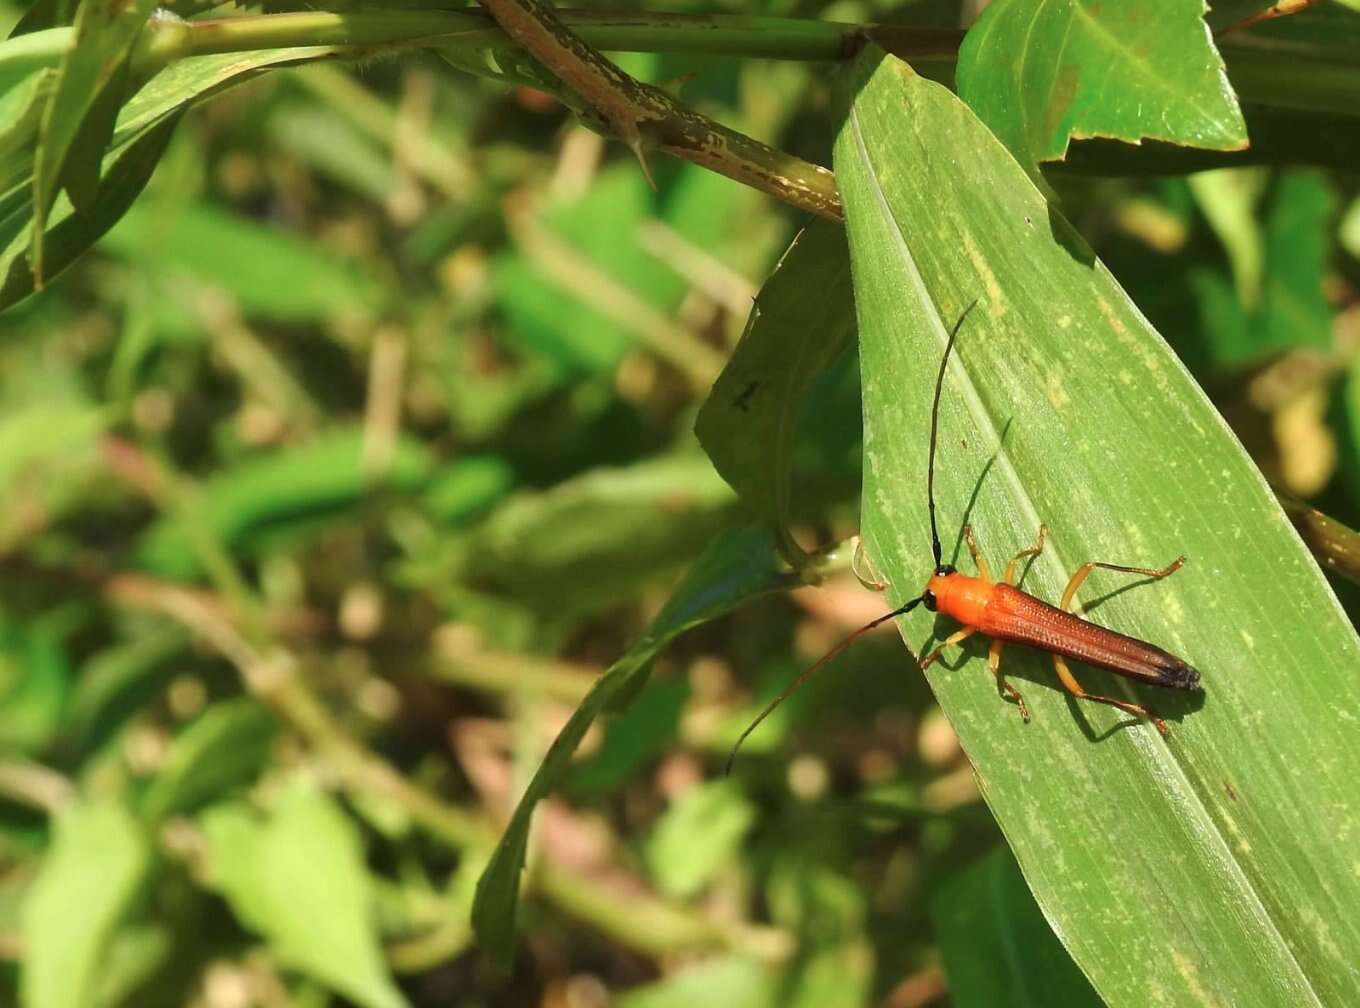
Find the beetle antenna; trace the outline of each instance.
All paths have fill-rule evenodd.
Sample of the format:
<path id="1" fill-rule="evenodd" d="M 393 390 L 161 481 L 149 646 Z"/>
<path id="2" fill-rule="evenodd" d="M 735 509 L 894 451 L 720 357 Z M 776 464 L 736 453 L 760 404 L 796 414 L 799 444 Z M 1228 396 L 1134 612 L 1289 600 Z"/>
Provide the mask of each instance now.
<path id="1" fill-rule="evenodd" d="M 853 632 L 836 645 L 814 664 L 804 671 L 779 693 L 743 731 L 731 749 L 725 764 L 724 775 L 730 774 L 737 753 L 746 739 L 765 718 L 832 659 L 838 655 L 860 636 L 889 620 L 909 612 L 924 600 L 924 595 L 912 599 L 895 609 L 871 621 Z"/>
<path id="2" fill-rule="evenodd" d="M 932 549 L 935 567 L 941 567 L 942 551 L 938 534 L 933 486 L 934 474 L 934 462 L 936 450 L 938 425 L 938 412 L 946 366 L 957 336 L 966 317 L 979 302 L 976 298 L 962 313 L 951 330 L 941 362 L 935 385 L 932 407 L 928 459 L 928 507 L 931 529 Z"/>

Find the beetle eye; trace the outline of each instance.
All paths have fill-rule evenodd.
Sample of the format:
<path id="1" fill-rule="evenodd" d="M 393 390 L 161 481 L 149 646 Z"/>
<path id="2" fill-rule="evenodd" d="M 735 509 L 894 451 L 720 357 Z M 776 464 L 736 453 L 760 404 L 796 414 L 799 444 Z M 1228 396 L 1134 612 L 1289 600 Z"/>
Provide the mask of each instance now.
<path id="1" fill-rule="evenodd" d="M 937 600 L 935 594 L 928 590 L 924 592 L 922 600 L 925 607 L 928 611 L 935 612 L 937 607 Z"/>

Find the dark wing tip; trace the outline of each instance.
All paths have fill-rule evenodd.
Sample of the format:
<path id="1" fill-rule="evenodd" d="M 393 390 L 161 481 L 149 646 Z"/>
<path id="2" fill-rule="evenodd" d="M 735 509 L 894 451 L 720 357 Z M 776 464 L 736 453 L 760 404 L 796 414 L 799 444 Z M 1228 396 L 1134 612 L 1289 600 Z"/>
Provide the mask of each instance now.
<path id="1" fill-rule="evenodd" d="M 1199 671 L 1184 661 L 1173 657 L 1170 662 L 1166 663 L 1161 670 L 1161 684 L 1171 688 L 1190 690 L 1197 690 L 1201 688 Z"/>

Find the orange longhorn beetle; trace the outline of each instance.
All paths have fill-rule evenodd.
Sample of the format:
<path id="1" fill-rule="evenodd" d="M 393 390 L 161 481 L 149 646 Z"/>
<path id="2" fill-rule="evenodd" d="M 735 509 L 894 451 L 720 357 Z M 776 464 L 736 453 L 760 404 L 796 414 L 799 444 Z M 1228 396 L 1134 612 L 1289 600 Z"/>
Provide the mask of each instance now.
<path id="1" fill-rule="evenodd" d="M 934 570 L 921 594 L 855 631 L 804 672 L 759 714 L 740 736 L 728 760 L 728 768 L 742 742 L 776 706 L 862 634 L 923 604 L 927 610 L 951 616 L 963 626 L 918 663 L 923 670 L 941 657 L 943 649 L 980 632 L 992 638 L 988 665 L 996 680 L 999 692 L 1017 705 L 1023 721 L 1029 721 L 1029 710 L 1021 694 L 1002 677 L 1000 662 L 1005 643 L 1019 643 L 1050 652 L 1061 685 L 1076 698 L 1103 703 L 1148 719 L 1164 737 L 1168 732 L 1164 721 L 1147 708 L 1128 701 L 1087 693 L 1073 675 L 1065 659 L 1072 658 L 1143 683 L 1184 690 L 1200 689 L 1200 673 L 1186 661 L 1153 645 L 1088 622 L 1069 610 L 1074 595 L 1095 567 L 1159 579 L 1169 576 L 1184 564 L 1184 555 L 1160 570 L 1091 561 L 1080 566 L 1069 581 L 1057 608 L 1015 586 L 1019 563 L 1042 552 L 1047 530 L 1041 524 L 1035 545 L 1016 554 L 1007 565 L 1000 583 L 994 582 L 970 526 L 964 526 L 964 537 L 979 574 L 973 578 L 944 563 L 937 529 L 933 482 L 940 398 L 947 362 L 962 324 L 977 303 L 976 299 L 962 314 L 950 332 L 935 385 L 932 407 L 928 459 L 927 488 Z M 880 590 L 887 586 L 860 580 Z"/>

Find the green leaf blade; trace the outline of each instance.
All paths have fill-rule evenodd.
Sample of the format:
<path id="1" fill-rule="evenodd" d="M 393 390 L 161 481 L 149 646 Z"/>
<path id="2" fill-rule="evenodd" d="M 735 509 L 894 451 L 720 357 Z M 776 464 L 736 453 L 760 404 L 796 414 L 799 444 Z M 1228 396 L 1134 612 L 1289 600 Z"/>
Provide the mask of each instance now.
<path id="1" fill-rule="evenodd" d="M 144 798 L 143 807 L 148 818 L 157 823 L 172 814 L 182 814 L 220 795 L 232 786 L 250 779 L 266 764 L 270 747 L 278 725 L 272 711 L 249 698 L 237 698 L 211 707 L 175 739 L 162 766 Z"/>
<path id="2" fill-rule="evenodd" d="M 959 1008 L 984 1008 L 1002 1003 L 1022 1008 L 1061 1004 L 1065 1008 L 1101 1008 L 1102 1002 L 1054 936 L 1029 891 L 1010 851 L 1001 844 L 989 854 L 947 880 L 932 899 L 931 918 L 939 939 L 952 1002 Z"/>
<path id="3" fill-rule="evenodd" d="M 1193 382 L 1115 282 L 982 125 L 952 95 L 896 62 L 868 55 L 836 153 L 854 264 L 864 377 L 866 462 L 863 530 L 872 560 L 895 600 L 918 595 L 930 567 L 924 488 L 930 393 L 948 328 L 975 297 L 983 303 L 969 318 L 945 381 L 936 487 L 947 561 L 960 552 L 960 525 L 971 522 L 994 566 L 1030 543 L 1041 520 L 1050 528 L 1049 546 L 1030 568 L 1025 589 L 1056 600 L 1072 570 L 1084 560 L 1160 565 L 1185 552 L 1191 560 L 1174 578 L 1127 592 L 1117 575 L 1097 573 L 1077 601 L 1103 600 L 1092 619 L 1162 646 L 1202 669 L 1205 696 L 1128 688 L 1118 679 L 1078 665 L 1073 671 L 1087 688 L 1152 704 L 1173 721 L 1169 740 L 1107 708 L 1071 701 L 1057 689 L 1048 657 L 1012 646 L 1002 666 L 1034 710 L 1028 726 L 997 697 L 979 647 L 965 644 L 957 670 L 937 665 L 928 677 L 977 771 L 984 793 L 1053 928 L 1109 1005 L 1344 1003 L 1360 951 L 1360 931 L 1345 908 L 1360 899 L 1360 882 L 1336 833 L 1358 829 L 1356 782 L 1343 768 L 1360 758 L 1356 736 L 1334 713 L 1360 704 L 1354 670 L 1360 643 L 1254 467 Z M 900 624 L 914 652 L 953 628 L 918 611 Z M 1280 619 L 1281 600 L 1310 618 L 1292 632 Z"/>
<path id="4" fill-rule="evenodd" d="M 1103 137 L 1137 143 L 1145 138 L 1212 150 L 1239 150 L 1247 146 L 1246 126 L 1220 57 L 1203 22 L 1203 0 L 1172 0 L 1158 5 L 1156 14 L 1138 4 L 1098 4 L 1083 0 L 1000 0 L 990 5 L 968 33 L 960 50 L 957 77 L 960 94 L 1026 168 L 1064 157 L 1070 140 Z"/>
<path id="5" fill-rule="evenodd" d="M 767 529 L 741 528 L 719 535 L 684 577 L 646 635 L 600 677 L 553 742 L 520 801 L 477 886 L 471 921 L 480 943 L 506 971 L 513 961 L 516 917 L 521 872 L 525 864 L 530 821 L 537 803 L 565 780 L 570 771 L 573 754 L 593 721 L 619 699 L 636 694 L 655 655 L 680 633 L 723 614 L 750 599 L 790 586 L 789 577 L 775 569 L 772 543 Z"/>

